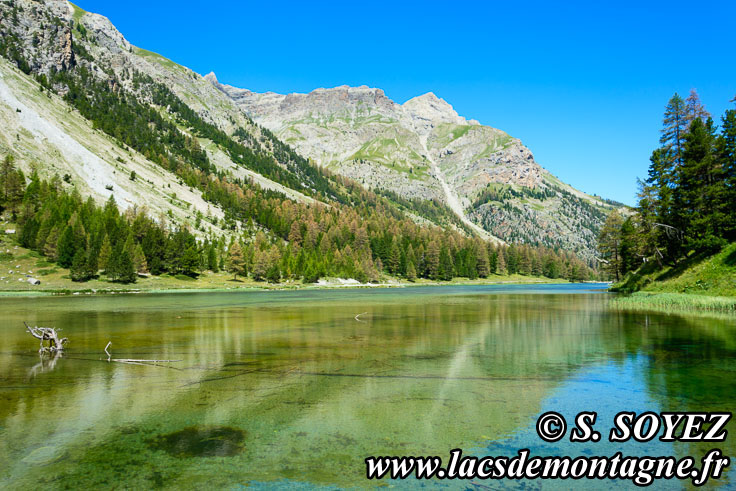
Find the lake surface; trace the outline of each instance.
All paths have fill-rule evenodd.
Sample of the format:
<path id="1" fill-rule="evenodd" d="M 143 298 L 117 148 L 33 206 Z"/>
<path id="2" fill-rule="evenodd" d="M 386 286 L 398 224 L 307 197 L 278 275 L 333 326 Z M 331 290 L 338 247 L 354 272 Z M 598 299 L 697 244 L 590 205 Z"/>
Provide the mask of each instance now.
<path id="1" fill-rule="evenodd" d="M 544 444 L 533 429 L 540 413 L 555 409 L 570 421 L 581 410 L 599 411 L 598 430 L 606 436 L 617 411 L 732 411 L 736 400 L 736 321 L 729 319 L 623 312 L 611 309 L 602 285 L 545 285 L 541 286 L 461 286 L 360 290 L 319 290 L 16 298 L 0 298 L 0 488 L 63 488 L 118 487 L 131 488 L 336 487 L 377 485 L 365 480 L 365 457 L 375 455 L 446 455 L 455 447 L 476 455 L 514 455 L 519 448 L 530 448 L 533 454 L 612 455 L 619 450 L 632 455 L 700 455 L 715 445 L 649 443 L 645 444 Z M 71 340 L 62 358 L 39 358 L 37 341 L 24 332 L 23 320 L 32 325 L 57 326 Z M 494 487 L 609 487 L 611 483 L 542 482 L 520 483 L 484 483 Z M 107 362 L 103 349 L 110 340 L 112 357 L 180 360 L 161 367 Z M 400 487 L 427 485 L 473 487 L 468 482 L 393 482 Z M 728 457 L 736 455 L 732 437 L 720 446 Z"/>

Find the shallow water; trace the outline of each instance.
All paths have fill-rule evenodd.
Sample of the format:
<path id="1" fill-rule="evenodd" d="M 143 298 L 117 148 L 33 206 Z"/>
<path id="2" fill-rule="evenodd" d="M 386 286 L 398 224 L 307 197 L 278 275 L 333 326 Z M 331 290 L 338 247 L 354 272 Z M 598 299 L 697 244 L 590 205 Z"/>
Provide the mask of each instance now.
<path id="1" fill-rule="evenodd" d="M 448 455 L 449 449 L 460 448 L 476 455 L 512 455 L 522 447 L 537 454 L 610 455 L 620 450 L 633 455 L 698 455 L 714 445 L 574 443 L 543 444 L 533 429 L 536 419 L 543 411 L 558 410 L 571 421 L 576 411 L 597 410 L 604 435 L 617 411 L 732 411 L 736 397 L 734 374 L 736 367 L 736 322 L 730 320 L 613 311 L 600 285 L 547 285 L 539 286 L 460 286 L 364 290 L 280 291 L 1 299 L 0 396 L 0 488 L 72 487 L 181 488 L 256 486 L 366 486 L 364 458 L 371 455 Z M 60 327 L 71 341 L 61 359 L 39 359 L 37 342 L 23 331 L 22 322 Z M 180 359 L 164 367 L 108 363 L 102 349 L 110 341 L 113 358 Z M 729 440 L 722 447 L 726 456 L 736 454 Z M 544 486 L 586 486 L 568 481 Z M 442 482 L 452 487 L 470 484 Z"/>

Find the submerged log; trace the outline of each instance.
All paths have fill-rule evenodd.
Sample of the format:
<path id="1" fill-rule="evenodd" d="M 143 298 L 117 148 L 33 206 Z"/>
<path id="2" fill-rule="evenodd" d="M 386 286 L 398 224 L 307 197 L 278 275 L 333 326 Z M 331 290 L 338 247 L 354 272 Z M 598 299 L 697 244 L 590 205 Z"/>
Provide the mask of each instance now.
<path id="1" fill-rule="evenodd" d="M 107 355 L 107 362 L 115 362 L 131 364 L 146 365 L 156 365 L 160 363 L 169 363 L 183 361 L 181 360 L 155 359 L 138 359 L 116 358 L 112 358 L 112 356 L 108 349 L 112 344 L 112 342 L 108 342 L 104 349 L 104 350 Z"/>
<path id="2" fill-rule="evenodd" d="M 65 343 L 69 340 L 65 337 L 60 339 L 57 329 L 48 327 L 31 327 L 25 321 L 24 323 L 25 327 L 31 335 L 40 341 L 40 347 L 39 352 L 44 352 L 48 351 L 53 352 L 62 351 L 64 343 Z M 48 347 L 44 346 L 44 341 L 50 342 Z"/>

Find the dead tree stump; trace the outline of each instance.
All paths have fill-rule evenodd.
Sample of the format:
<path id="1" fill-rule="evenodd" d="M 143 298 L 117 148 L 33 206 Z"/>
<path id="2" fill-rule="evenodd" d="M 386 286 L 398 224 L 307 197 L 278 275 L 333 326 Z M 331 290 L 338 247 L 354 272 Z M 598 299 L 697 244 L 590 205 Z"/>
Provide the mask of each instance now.
<path id="1" fill-rule="evenodd" d="M 39 352 L 43 353 L 47 351 L 52 352 L 59 352 L 63 350 L 63 345 L 69 340 L 66 338 L 59 338 L 58 332 L 55 328 L 45 327 L 32 327 L 24 322 L 26 328 L 31 335 L 40 341 L 40 347 Z M 44 341 L 49 341 L 49 347 L 44 346 Z"/>

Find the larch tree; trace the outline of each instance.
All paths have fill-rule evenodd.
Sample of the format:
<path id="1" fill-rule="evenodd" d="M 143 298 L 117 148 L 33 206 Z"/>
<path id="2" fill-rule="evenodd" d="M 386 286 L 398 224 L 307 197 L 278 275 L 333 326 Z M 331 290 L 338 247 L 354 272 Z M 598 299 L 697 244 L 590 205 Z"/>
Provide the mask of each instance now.
<path id="1" fill-rule="evenodd" d="M 228 253 L 228 267 L 230 272 L 234 275 L 233 279 L 237 279 L 237 275 L 245 276 L 246 273 L 245 268 L 245 264 L 246 264 L 242 248 L 238 240 L 234 240 L 230 246 Z"/>
<path id="2" fill-rule="evenodd" d="M 702 103 L 696 89 L 693 88 L 685 101 L 685 129 L 688 129 L 693 120 L 699 119 L 705 124 L 711 115 Z"/>

